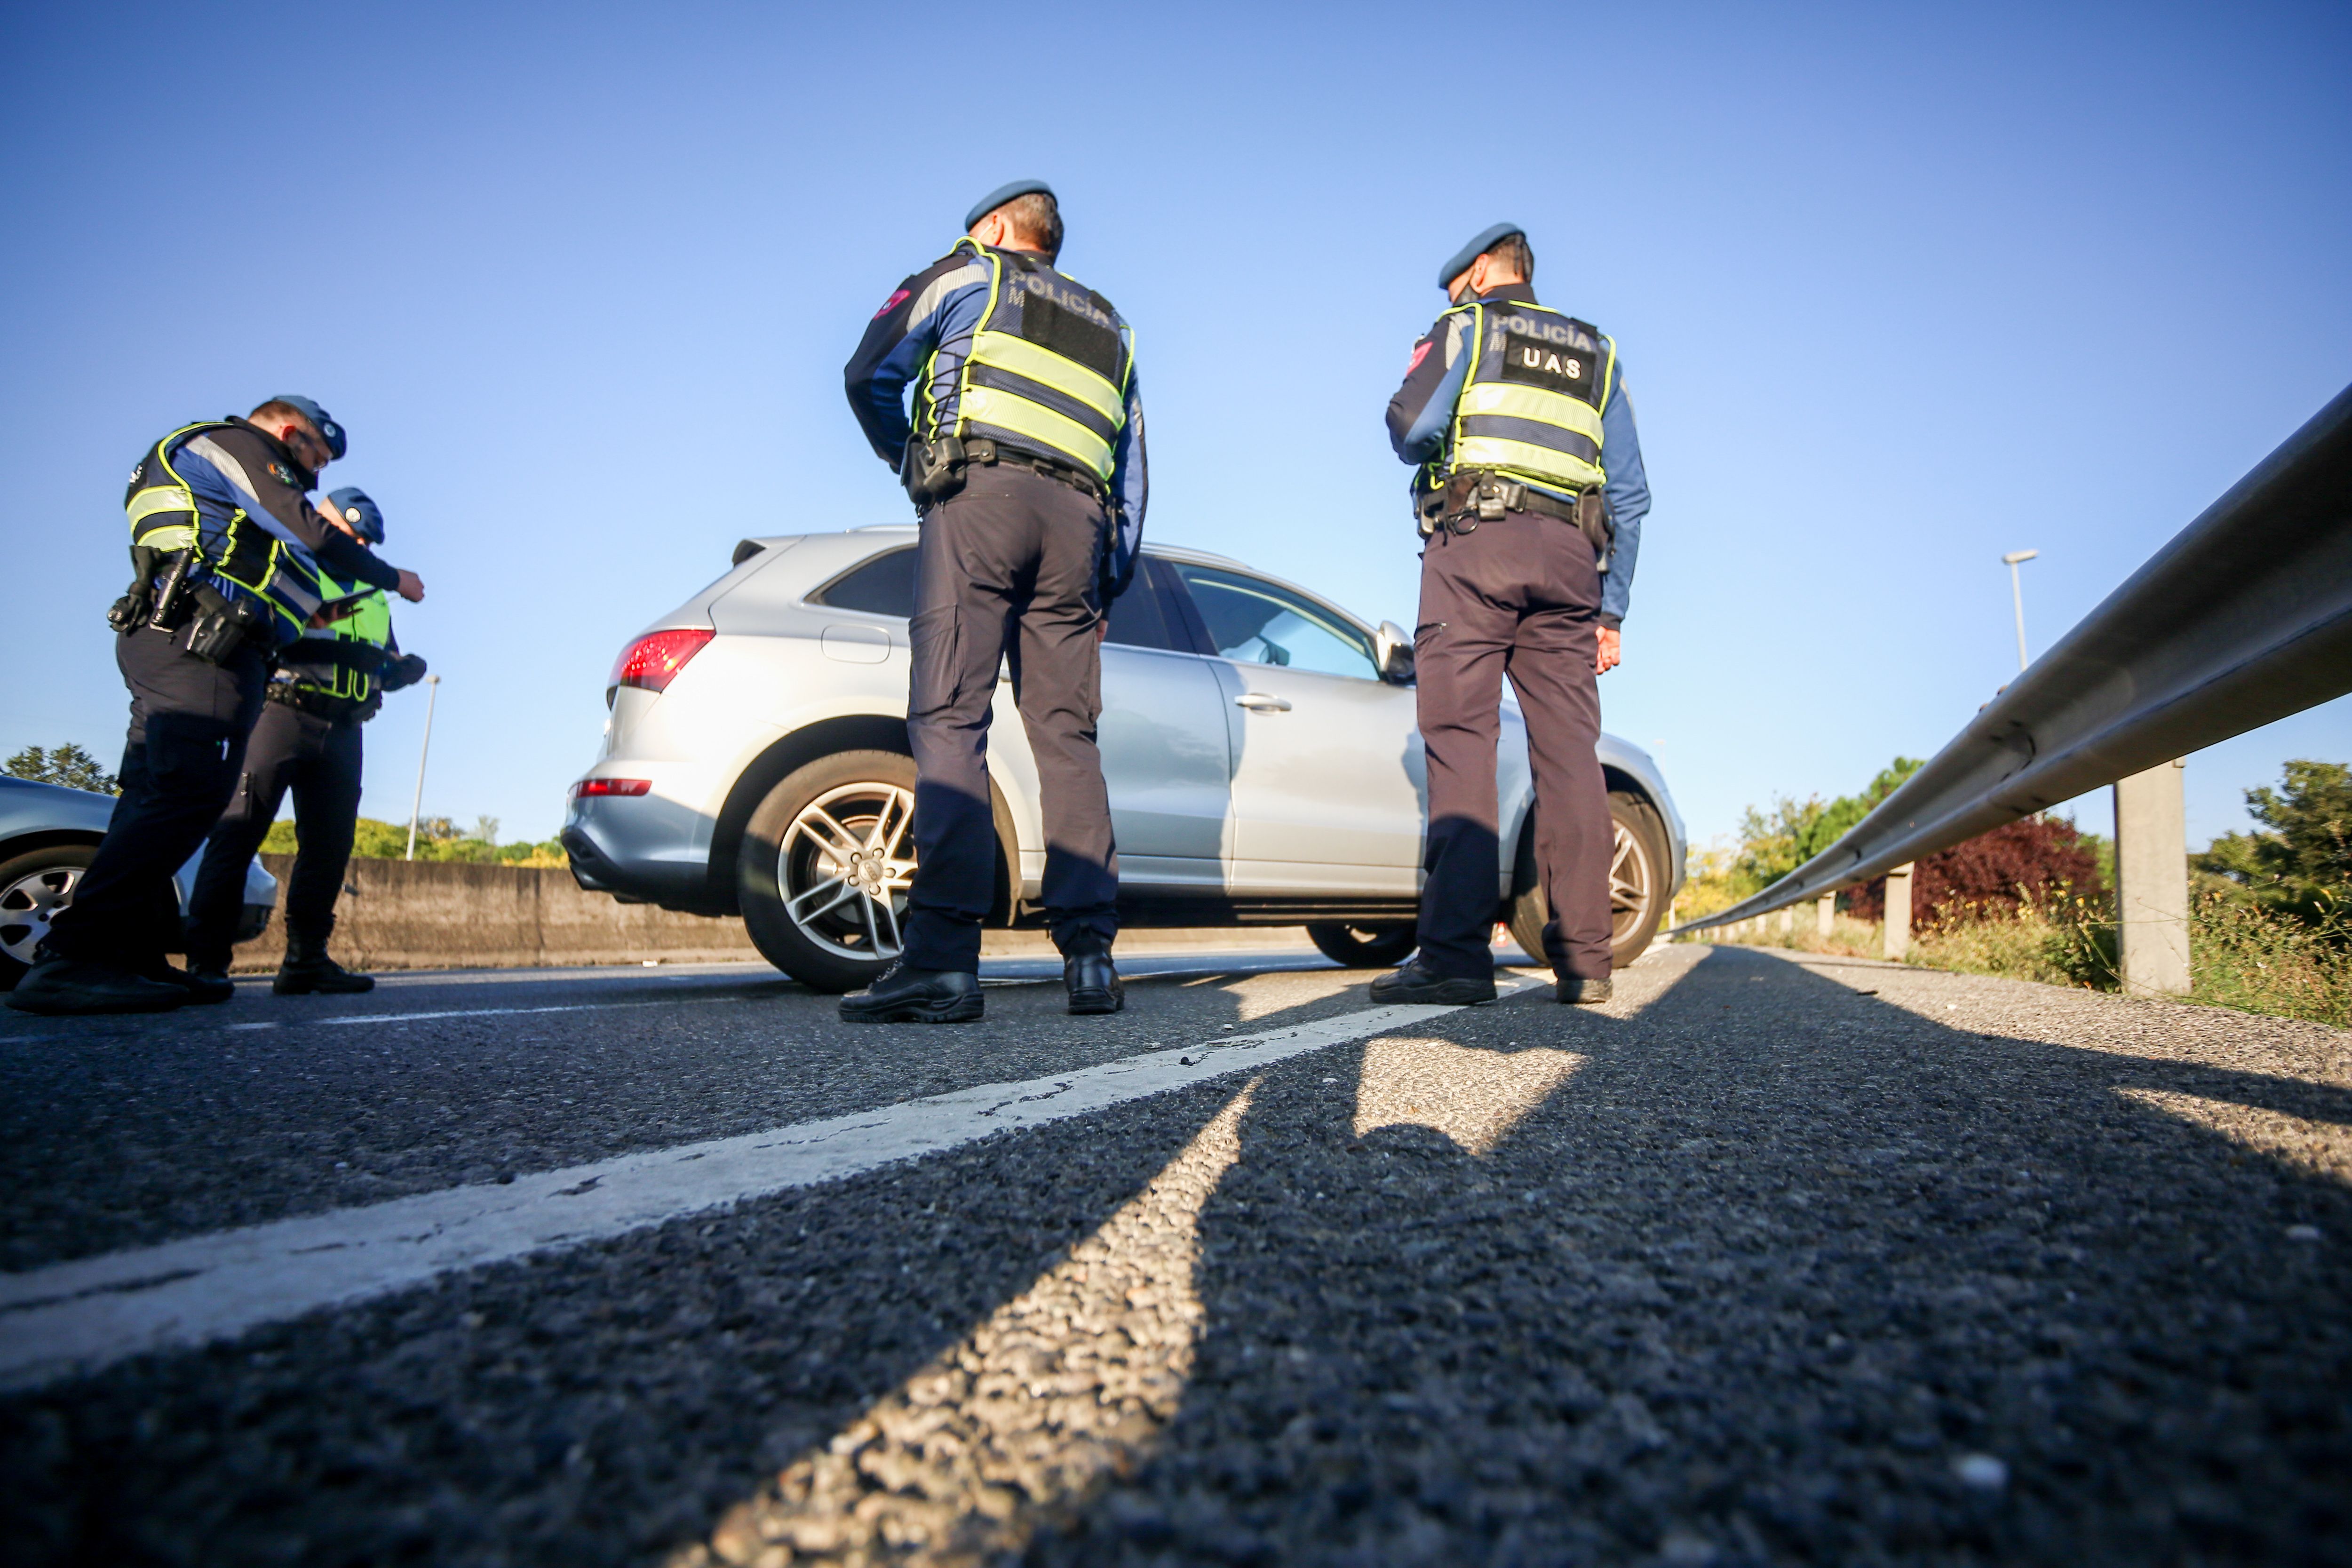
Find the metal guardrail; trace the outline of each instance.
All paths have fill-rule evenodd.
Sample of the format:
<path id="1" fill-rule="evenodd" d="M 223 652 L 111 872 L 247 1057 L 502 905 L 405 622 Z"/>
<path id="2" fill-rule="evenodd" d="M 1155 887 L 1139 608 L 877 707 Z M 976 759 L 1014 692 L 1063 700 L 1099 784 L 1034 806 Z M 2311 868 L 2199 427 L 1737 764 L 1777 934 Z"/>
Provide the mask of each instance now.
<path id="1" fill-rule="evenodd" d="M 1925 766 L 1843 837 L 1759 895 L 1675 930 L 1696 931 L 1769 912 L 1880 875 L 2004 824 L 2352 690 L 2352 387 L 2347 388 L 2161 550 L 1984 709 Z"/>

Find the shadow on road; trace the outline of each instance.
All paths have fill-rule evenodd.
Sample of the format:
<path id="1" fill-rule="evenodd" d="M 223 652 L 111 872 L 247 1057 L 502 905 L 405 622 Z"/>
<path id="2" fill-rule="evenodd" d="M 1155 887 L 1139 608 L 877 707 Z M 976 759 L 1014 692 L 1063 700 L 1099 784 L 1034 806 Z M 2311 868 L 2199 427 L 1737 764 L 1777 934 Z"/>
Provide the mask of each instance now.
<path id="1" fill-rule="evenodd" d="M 1775 958 L 1717 950 L 1643 1006 L 1570 1011 L 1541 994 L 1112 1111 L 281 1328 L 0 1405 L 0 1460 L 26 1561 L 605 1563 L 664 1561 L 1402 1563 L 2327 1561 L 2345 1542 L 2352 1193 L 2321 1170 L 2352 1117 L 2352 1094 L 2295 1078 L 2127 1055 L 2125 1003 L 2069 1001 L 2070 1046 L 1968 1032 Z M 1339 1005 L 1330 996 L 1263 1013 L 1267 991 L 1190 981 L 1196 1018 L 1265 1027 Z"/>

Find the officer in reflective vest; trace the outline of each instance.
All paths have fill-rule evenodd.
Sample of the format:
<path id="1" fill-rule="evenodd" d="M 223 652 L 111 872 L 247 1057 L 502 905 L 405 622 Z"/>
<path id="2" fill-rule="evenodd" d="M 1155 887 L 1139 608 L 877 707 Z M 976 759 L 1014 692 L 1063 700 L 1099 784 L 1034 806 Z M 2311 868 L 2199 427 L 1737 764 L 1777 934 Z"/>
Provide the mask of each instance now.
<path id="1" fill-rule="evenodd" d="M 250 739 L 236 795 L 210 835 L 190 909 L 189 968 L 200 980 L 226 982 L 247 868 L 290 789 L 295 807 L 298 847 L 285 898 L 285 953 L 272 988 L 277 994 L 365 992 L 373 988 L 373 977 L 345 970 L 327 955 L 335 907 L 352 846 L 362 787 L 363 724 L 380 710 L 383 694 L 413 685 L 426 673 L 423 658 L 401 653 L 394 636 L 387 595 L 363 581 L 343 584 L 323 572 L 320 580 L 329 595 L 300 637 L 281 650 L 260 718 Z M 382 511 L 362 489 L 349 488 L 333 491 L 324 510 L 344 532 L 373 547 L 385 540 Z"/>
<path id="2" fill-rule="evenodd" d="M 908 731 L 918 773 L 913 832 L 918 856 L 898 963 L 868 989 L 841 1002 L 845 1020 L 951 1022 L 982 1016 L 977 976 L 981 923 L 993 901 L 997 847 L 986 764 L 987 736 L 1000 662 L 1006 664 L 1038 769 L 1046 841 L 1042 892 L 1064 964 L 1070 1013 L 1116 1013 L 1124 996 L 1109 952 L 1116 933 L 1117 861 L 1095 730 L 1099 713 L 1099 651 L 1108 605 L 1135 573 L 1147 491 L 1142 420 L 1129 331 L 1108 300 L 1055 268 L 1064 233 L 1055 196 L 1043 181 L 1017 181 L 991 193 L 966 216 L 967 234 L 940 260 L 904 281 L 876 313 L 845 374 L 849 399 L 876 454 L 898 469 L 921 520 Z M 912 386 L 912 421 L 900 397 Z"/>
<path id="3" fill-rule="evenodd" d="M 1489 940 L 1498 909 L 1500 876 L 1516 859 L 1498 844 L 1496 763 L 1501 678 L 1509 674 L 1526 722 L 1536 795 L 1537 859 L 1551 912 L 1543 941 L 1561 1003 L 1605 1003 L 1612 990 L 1612 919 L 1609 878 L 1614 833 L 1596 751 L 1601 726 L 1596 679 L 1621 660 L 1620 634 L 1649 493 L 1615 344 L 1590 324 L 1538 304 L 1530 285 L 1534 256 L 1517 225 L 1491 226 L 1444 263 L 1437 279 L 1454 303 L 1414 347 L 1405 381 L 1387 412 L 1395 451 L 1416 469 L 1412 493 L 1424 545 L 1415 651 L 1418 720 L 1427 752 L 1428 823 L 1417 956 L 1370 988 L 1379 1001 L 1475 1003 L 1495 997 Z"/>
<path id="4" fill-rule="evenodd" d="M 133 468 L 126 497 L 135 581 L 110 611 L 118 664 L 131 695 L 131 721 L 121 774 L 121 793 L 105 838 L 8 1003 L 22 1011 L 48 1014 L 162 1011 L 193 1001 L 226 1001 L 234 988 L 170 966 L 164 955 L 182 945 L 173 875 L 200 847 L 234 792 L 273 656 L 299 635 L 324 600 L 321 572 L 422 600 L 424 585 L 330 523 L 309 500 L 318 470 L 346 453 L 344 429 L 310 398 L 285 396 L 263 404 L 248 416 L 183 426 L 153 445 Z"/>

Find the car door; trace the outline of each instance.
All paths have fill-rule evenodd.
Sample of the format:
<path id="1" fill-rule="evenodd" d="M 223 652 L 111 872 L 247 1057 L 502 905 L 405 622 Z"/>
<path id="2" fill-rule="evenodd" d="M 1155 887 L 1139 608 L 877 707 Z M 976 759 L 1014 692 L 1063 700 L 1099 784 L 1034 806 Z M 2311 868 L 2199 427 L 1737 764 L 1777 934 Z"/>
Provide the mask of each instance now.
<path id="1" fill-rule="evenodd" d="M 1418 884 L 1425 782 L 1412 689 L 1380 679 L 1370 639 L 1346 617 L 1291 589 L 1230 568 L 1170 562 L 1217 656 L 1210 663 L 1219 675 L 1233 758 L 1230 886 L 1237 892 L 1340 892 L 1412 896 Z"/>
<path id="2" fill-rule="evenodd" d="M 1163 563 L 1146 558 L 1127 593 L 1113 603 L 1102 658 L 1102 707 L 1097 734 L 1111 806 L 1123 887 L 1161 886 L 1212 890 L 1223 886 L 1224 837 L 1231 778 L 1230 740 L 1224 713 L 1225 697 L 1212 661 L 1197 655 Z"/>
<path id="3" fill-rule="evenodd" d="M 1223 857 L 1231 773 L 1224 696 L 1210 661 L 1199 656 L 1182 611 L 1172 596 L 1181 591 L 1147 557 L 1128 591 L 1113 603 L 1101 658 L 1101 707 L 1097 737 L 1124 885 L 1217 889 L 1224 883 Z M 914 609 L 916 549 L 910 545 L 875 556 L 811 597 L 814 603 L 906 620 Z M 1035 769 L 1024 731 L 1011 700 L 1010 673 L 1002 673 L 990 736 L 992 768 L 1034 785 Z M 1024 842 L 1023 875 L 1033 881 L 1042 871 L 1044 844 Z"/>

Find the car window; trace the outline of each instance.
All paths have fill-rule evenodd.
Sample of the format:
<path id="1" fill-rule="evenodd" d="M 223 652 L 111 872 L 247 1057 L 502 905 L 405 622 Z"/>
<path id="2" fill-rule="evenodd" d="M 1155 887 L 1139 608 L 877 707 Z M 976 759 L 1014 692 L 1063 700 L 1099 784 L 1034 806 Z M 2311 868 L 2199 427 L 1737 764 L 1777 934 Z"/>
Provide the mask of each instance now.
<path id="1" fill-rule="evenodd" d="M 914 615 L 917 550 L 908 547 L 888 552 L 867 561 L 810 596 L 813 604 L 908 619 Z M 1192 647 L 1175 626 L 1165 599 L 1148 574 L 1139 573 L 1129 590 L 1112 604 L 1108 641 L 1129 646 L 1190 653 Z"/>
<path id="2" fill-rule="evenodd" d="M 910 545 L 876 556 L 809 596 L 812 603 L 867 613 L 910 618 L 914 613 L 916 552 Z"/>
<path id="3" fill-rule="evenodd" d="M 1129 589 L 1111 604 L 1107 642 L 1151 649 L 1192 653 L 1191 641 L 1179 631 L 1164 595 L 1145 563 L 1140 563 Z"/>
<path id="4" fill-rule="evenodd" d="M 1377 668 L 1368 640 L 1352 626 L 1319 605 L 1262 580 L 1209 567 L 1176 563 L 1176 571 L 1185 584 L 1219 654 L 1235 660 L 1368 679 L 1377 679 Z"/>

